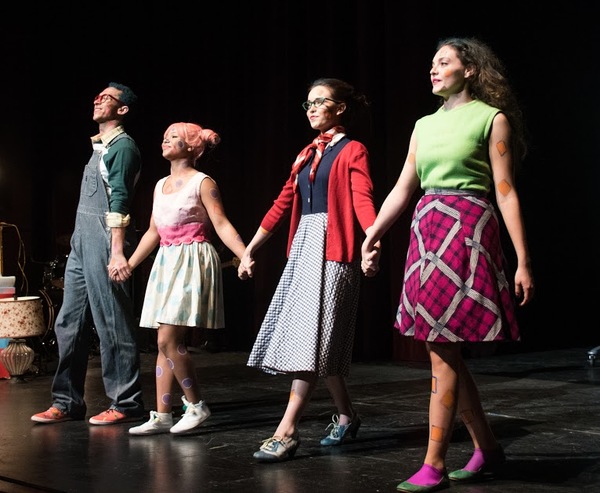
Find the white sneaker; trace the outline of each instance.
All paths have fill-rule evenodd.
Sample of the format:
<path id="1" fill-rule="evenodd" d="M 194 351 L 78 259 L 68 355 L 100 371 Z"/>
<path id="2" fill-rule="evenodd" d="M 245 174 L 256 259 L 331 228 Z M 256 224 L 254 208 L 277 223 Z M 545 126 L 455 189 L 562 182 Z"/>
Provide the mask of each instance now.
<path id="1" fill-rule="evenodd" d="M 211 414 L 210 410 L 204 401 L 200 401 L 196 404 L 190 404 L 184 396 L 181 397 L 185 407 L 185 413 L 177 423 L 170 428 L 170 433 L 177 434 L 183 434 L 191 432 L 201 425 Z"/>
<path id="2" fill-rule="evenodd" d="M 170 414 L 168 418 L 160 416 L 156 411 L 150 411 L 150 418 L 146 423 L 129 429 L 129 433 L 133 435 L 148 435 L 164 433 L 168 433 L 173 424 L 172 417 Z"/>

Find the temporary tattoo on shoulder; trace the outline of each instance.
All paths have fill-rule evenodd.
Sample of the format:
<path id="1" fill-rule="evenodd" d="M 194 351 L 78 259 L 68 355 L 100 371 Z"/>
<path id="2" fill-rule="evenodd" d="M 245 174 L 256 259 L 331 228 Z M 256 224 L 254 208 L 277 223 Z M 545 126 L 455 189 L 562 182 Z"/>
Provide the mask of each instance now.
<path id="1" fill-rule="evenodd" d="M 215 188 L 213 188 L 210 190 L 210 194 L 212 198 L 217 199 L 219 196 L 218 190 Z"/>

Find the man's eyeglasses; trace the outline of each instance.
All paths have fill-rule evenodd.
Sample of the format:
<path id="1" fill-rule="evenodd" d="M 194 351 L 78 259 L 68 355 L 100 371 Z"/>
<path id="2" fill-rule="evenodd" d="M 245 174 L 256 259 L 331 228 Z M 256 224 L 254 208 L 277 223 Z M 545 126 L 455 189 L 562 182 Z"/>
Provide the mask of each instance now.
<path id="1" fill-rule="evenodd" d="M 98 104 L 106 102 L 110 100 L 111 99 L 113 100 L 120 105 L 121 105 L 125 104 L 117 98 L 109 94 L 105 93 L 103 94 L 98 94 L 94 99 L 94 104 Z"/>
<path id="2" fill-rule="evenodd" d="M 302 103 L 302 105 L 303 109 L 307 111 L 313 106 L 317 108 L 321 107 L 325 102 L 326 101 L 331 101 L 337 104 L 339 104 L 342 102 L 330 98 L 322 97 L 318 97 L 320 98 L 316 98 L 312 101 L 309 100 Z"/>

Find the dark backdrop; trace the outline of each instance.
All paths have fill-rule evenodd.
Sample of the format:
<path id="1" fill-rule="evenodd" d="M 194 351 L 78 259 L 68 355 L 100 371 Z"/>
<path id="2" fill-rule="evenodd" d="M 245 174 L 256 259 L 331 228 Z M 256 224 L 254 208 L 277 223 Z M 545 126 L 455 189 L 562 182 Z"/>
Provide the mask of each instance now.
<path id="1" fill-rule="evenodd" d="M 599 224 L 597 207 L 599 118 L 596 106 L 598 33 L 592 3 L 575 1 L 552 7 L 513 2 L 403 2 L 390 0 L 280 1 L 162 3 L 160 7 L 150 2 L 100 3 L 88 8 L 80 2 L 0 6 L 0 51 L 2 58 L 0 133 L 0 221 L 18 226 L 27 259 L 26 274 L 30 293 L 39 288 L 41 265 L 69 253 L 65 243 L 72 231 L 82 170 L 90 154 L 89 137 L 98 131 L 92 119 L 92 98 L 112 80 L 132 85 L 141 99 L 127 126 L 143 152 L 144 168 L 135 207 L 140 232 L 148 225 L 154 182 L 168 173 L 168 162 L 161 157 L 160 143 L 166 126 L 174 121 L 194 121 L 220 132 L 222 140 L 206 170 L 219 182 L 229 218 L 248 242 L 286 178 L 296 154 L 313 136 L 300 104 L 306 97 L 308 84 L 317 77 L 334 76 L 351 82 L 372 100 L 374 131 L 368 141 L 378 206 L 382 202 L 400 172 L 414 121 L 437 107 L 427 75 L 437 40 L 448 35 L 473 35 L 489 43 L 503 59 L 523 106 L 531 136 L 531 150 L 517 181 L 524 208 L 537 285 L 537 299 L 527 308 L 518 310 L 524 340 L 517 350 L 600 344 L 596 319 L 598 261 L 594 246 Z M 363 282 L 355 355 L 357 359 L 418 359 L 421 353 L 391 329 L 400 289 L 410 216 L 405 214 L 383 240 L 382 273 Z M 227 317 L 235 338 L 250 344 L 267 307 L 285 261 L 286 231 L 278 234 L 258 252 L 256 278 L 245 283 L 226 273 Z M 19 275 L 19 243 L 15 228 L 4 228 L 4 275 Z M 507 255 L 514 268 L 511 246 L 507 243 Z"/>

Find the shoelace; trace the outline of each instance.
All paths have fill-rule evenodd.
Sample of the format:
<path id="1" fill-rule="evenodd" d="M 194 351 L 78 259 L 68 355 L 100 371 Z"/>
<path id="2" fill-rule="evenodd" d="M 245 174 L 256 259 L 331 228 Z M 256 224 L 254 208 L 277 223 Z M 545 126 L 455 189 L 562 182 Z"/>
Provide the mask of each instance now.
<path id="1" fill-rule="evenodd" d="M 340 430 L 341 426 L 349 426 L 347 425 L 339 425 L 339 416 L 335 414 L 332 418 L 333 422 L 328 425 L 326 429 L 326 432 L 329 428 L 333 428 L 332 429 L 330 433 L 330 436 L 334 438 L 339 438 L 340 436 Z"/>
<path id="2" fill-rule="evenodd" d="M 271 450 L 271 451 L 275 449 L 278 443 L 285 447 L 286 443 L 283 438 L 279 437 L 273 436 L 262 441 L 262 444 L 260 448 L 266 450 Z"/>

